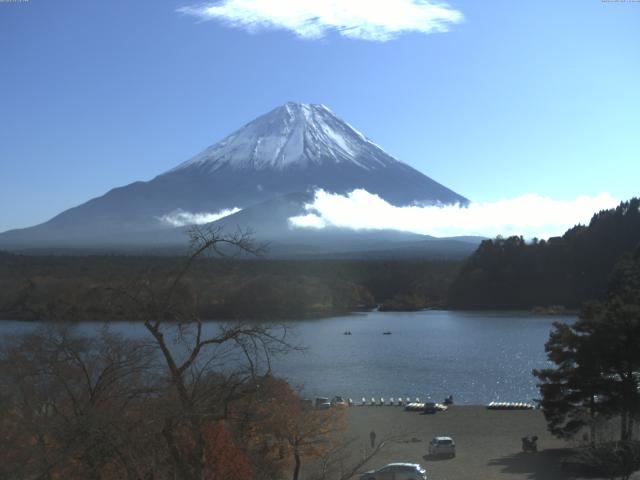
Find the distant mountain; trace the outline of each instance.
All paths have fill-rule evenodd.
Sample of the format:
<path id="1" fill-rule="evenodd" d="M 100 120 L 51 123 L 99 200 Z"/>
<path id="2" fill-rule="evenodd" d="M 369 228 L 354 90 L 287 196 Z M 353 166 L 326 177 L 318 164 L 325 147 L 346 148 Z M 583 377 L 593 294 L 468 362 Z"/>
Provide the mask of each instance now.
<path id="1" fill-rule="evenodd" d="M 342 194 L 361 187 L 395 205 L 426 204 L 467 204 L 468 200 L 393 157 L 322 105 L 287 103 L 256 119 L 189 160 L 147 182 L 138 182 L 114 189 L 102 196 L 65 211 L 43 224 L 0 234 L 0 247 L 59 247 L 160 246 L 184 243 L 184 234 L 171 220 L 177 213 L 188 219 L 191 214 L 215 214 L 224 210 L 243 209 L 227 219 L 222 223 L 253 228 L 259 238 L 285 239 L 298 244 L 330 233 L 321 234 L 317 231 L 291 230 L 286 219 L 304 211 L 303 206 L 316 188 Z M 378 237 L 383 240 L 386 234 L 379 233 Z"/>
<path id="2" fill-rule="evenodd" d="M 394 230 L 357 230 L 329 227 L 321 229 L 305 228 L 295 228 L 290 225 L 289 218 L 306 213 L 304 205 L 312 200 L 312 196 L 305 194 L 290 194 L 263 202 L 213 222 L 211 226 L 219 226 L 228 231 L 248 225 L 259 234 L 260 239 L 269 243 L 269 253 L 271 257 L 304 258 L 314 257 L 343 259 L 392 258 L 400 259 L 409 258 L 461 258 L 470 255 L 484 238 L 480 237 L 468 237 L 436 238 L 432 236 Z"/>

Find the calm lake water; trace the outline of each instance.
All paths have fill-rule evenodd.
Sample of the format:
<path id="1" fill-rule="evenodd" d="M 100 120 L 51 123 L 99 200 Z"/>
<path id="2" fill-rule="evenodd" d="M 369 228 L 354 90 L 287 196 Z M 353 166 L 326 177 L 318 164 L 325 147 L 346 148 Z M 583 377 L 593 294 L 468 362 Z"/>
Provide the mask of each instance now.
<path id="1" fill-rule="evenodd" d="M 291 329 L 294 342 L 308 348 L 303 352 L 296 352 L 274 359 L 272 368 L 277 375 L 283 376 L 309 396 L 332 396 L 338 394 L 358 400 L 362 397 L 412 397 L 429 398 L 440 401 L 448 394 L 453 394 L 457 403 L 479 404 L 493 401 L 528 401 L 539 396 L 531 370 L 548 366 L 544 349 L 553 321 L 573 322 L 576 318 L 536 316 L 529 313 L 426 311 L 409 313 L 387 312 L 373 312 L 314 320 L 290 321 L 285 324 Z M 133 337 L 147 335 L 142 325 L 129 322 L 111 323 L 111 329 Z M 0 323 L 0 333 L 16 333 L 34 328 L 34 323 L 6 321 Z M 95 328 L 96 324 L 86 323 L 78 327 L 85 332 Z M 392 335 L 382 335 L 383 331 L 391 331 Z M 352 335 L 343 335 L 343 331 L 350 331 Z"/>

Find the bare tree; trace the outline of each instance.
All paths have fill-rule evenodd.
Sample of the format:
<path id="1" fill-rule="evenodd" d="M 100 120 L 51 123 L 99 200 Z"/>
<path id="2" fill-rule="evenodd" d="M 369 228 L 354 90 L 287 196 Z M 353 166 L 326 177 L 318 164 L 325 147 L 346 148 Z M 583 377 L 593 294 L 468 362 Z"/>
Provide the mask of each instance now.
<path id="1" fill-rule="evenodd" d="M 67 478 L 116 478 L 139 479 L 149 472 L 153 450 L 149 429 L 140 413 L 157 390 L 150 375 L 153 357 L 143 344 L 120 337 L 104 329 L 91 338 L 80 336 L 68 327 L 55 326 L 16 339 L 0 356 L 0 382 L 5 393 L 2 405 L 0 478 L 55 478 L 61 475 Z"/>
<path id="2" fill-rule="evenodd" d="M 228 417 L 230 402 L 254 393 L 250 386 L 258 373 L 270 372 L 270 358 L 274 353 L 287 351 L 294 347 L 287 342 L 285 327 L 235 321 L 207 326 L 198 315 L 197 292 L 184 287 L 188 274 L 199 259 L 209 254 L 220 256 L 259 255 L 263 248 L 254 246 L 250 232 L 241 231 L 228 235 L 218 228 L 195 227 L 190 231 L 191 251 L 182 268 L 172 277 L 159 281 L 145 277 L 124 289 L 116 289 L 119 296 L 126 299 L 129 308 L 142 318 L 144 325 L 159 350 L 168 374 L 168 386 L 171 392 L 162 410 L 163 423 L 162 434 L 179 478 L 201 480 L 205 467 L 205 440 L 203 433 L 206 425 Z"/>
<path id="3" fill-rule="evenodd" d="M 356 476 L 366 464 L 372 461 L 389 443 L 414 441 L 415 437 L 410 432 L 392 432 L 385 435 L 371 449 L 368 445 L 368 440 L 361 441 L 356 437 L 340 434 L 331 439 L 330 447 L 322 452 L 317 459 L 315 471 L 311 478 L 315 480 L 348 480 Z M 406 440 L 410 436 L 413 440 Z"/>
<path id="4" fill-rule="evenodd" d="M 220 229 L 196 228 L 191 231 L 191 252 L 181 267 L 172 275 L 154 275 L 153 269 L 126 285 L 114 285 L 110 290 L 110 307 L 141 321 L 149 335 L 146 340 L 136 341 L 112 334 L 106 327 L 96 336 L 82 336 L 63 323 L 13 341 L 0 357 L 0 477 L 10 479 L 27 478 L 42 479 L 65 478 L 148 480 L 181 479 L 200 480 L 234 472 L 243 480 L 252 467 L 250 462 L 259 457 L 259 452 L 248 450 L 268 441 L 276 433 L 268 431 L 261 441 L 246 441 L 255 430 L 250 427 L 257 422 L 255 404 L 263 402 L 258 387 L 262 379 L 270 377 L 272 355 L 292 350 L 285 328 L 267 324 L 235 321 L 206 323 L 198 315 L 198 290 L 189 274 L 202 258 L 210 254 L 234 258 L 239 255 L 258 255 L 261 249 L 253 246 L 250 234 L 245 231 L 226 236 Z M 40 319 L 68 320 L 74 306 L 62 310 L 35 312 Z M 262 460 L 262 464 L 276 479 L 282 472 L 280 462 Z M 225 452 L 232 452 L 239 469 L 228 463 Z"/>

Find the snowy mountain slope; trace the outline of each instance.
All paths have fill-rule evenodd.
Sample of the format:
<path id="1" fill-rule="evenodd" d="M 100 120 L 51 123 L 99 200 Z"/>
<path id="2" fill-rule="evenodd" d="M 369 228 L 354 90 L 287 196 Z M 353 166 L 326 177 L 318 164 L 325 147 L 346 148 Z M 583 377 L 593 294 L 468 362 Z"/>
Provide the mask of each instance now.
<path id="1" fill-rule="evenodd" d="M 0 234 L 0 245 L 56 244 L 121 243 L 129 238 L 135 243 L 144 242 L 145 235 L 152 231 L 168 232 L 169 226 L 161 219 L 174 211 L 209 214 L 232 208 L 243 208 L 293 193 L 309 194 L 317 188 L 336 193 L 345 193 L 361 187 L 395 205 L 468 203 L 468 200 L 393 157 L 322 105 L 287 103 L 256 119 L 187 161 L 147 182 L 137 182 L 111 190 L 106 194 L 63 212 L 47 222 L 33 227 Z"/>
<path id="2" fill-rule="evenodd" d="M 466 199 L 393 157 L 322 105 L 300 104 L 290 102 L 258 118 L 192 158 L 155 179 L 160 184 L 182 181 L 191 184 L 196 178 L 205 179 L 215 185 L 222 197 L 233 201 L 238 206 L 255 203 L 277 195 L 282 195 L 292 192 L 306 192 L 318 187 L 341 194 L 359 187 L 378 194 L 393 204 L 402 205 L 417 203 L 468 203 Z"/>
<path id="3" fill-rule="evenodd" d="M 294 165 L 300 167 L 330 163 L 338 164 L 342 163 L 351 164 L 366 170 L 381 168 L 398 162 L 362 134 L 340 119 L 324 105 L 304 104 L 290 102 L 258 118 L 174 169 L 170 172 L 197 167 L 212 173 L 226 165 L 234 169 L 274 169 L 281 170 Z"/>

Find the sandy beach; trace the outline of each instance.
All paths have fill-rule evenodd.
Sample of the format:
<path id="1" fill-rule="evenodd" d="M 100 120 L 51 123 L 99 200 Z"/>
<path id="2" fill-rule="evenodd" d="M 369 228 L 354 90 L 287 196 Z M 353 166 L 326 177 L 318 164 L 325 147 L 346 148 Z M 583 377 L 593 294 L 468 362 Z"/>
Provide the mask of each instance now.
<path id="1" fill-rule="evenodd" d="M 559 440 L 548 433 L 542 412 L 538 410 L 516 411 L 492 411 L 480 406 L 454 406 L 447 411 L 431 415 L 405 411 L 402 407 L 359 406 L 350 408 L 347 413 L 349 435 L 359 438 L 360 451 L 358 455 L 362 458 L 362 446 L 369 444 L 369 434 L 372 429 L 376 432 L 376 442 L 386 441 L 379 453 L 362 467 L 354 478 L 358 478 L 364 471 L 378 468 L 388 463 L 398 461 L 419 463 L 427 469 L 429 480 L 491 479 L 508 480 L 557 480 L 575 477 L 563 476 L 561 465 L 563 459 L 577 443 Z M 452 436 L 456 442 L 457 454 L 454 459 L 434 459 L 427 457 L 428 444 L 433 436 Z M 527 435 L 537 435 L 539 452 L 526 454 L 521 452 L 521 438 Z"/>

